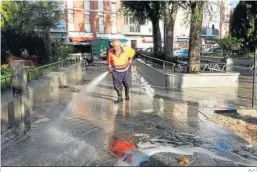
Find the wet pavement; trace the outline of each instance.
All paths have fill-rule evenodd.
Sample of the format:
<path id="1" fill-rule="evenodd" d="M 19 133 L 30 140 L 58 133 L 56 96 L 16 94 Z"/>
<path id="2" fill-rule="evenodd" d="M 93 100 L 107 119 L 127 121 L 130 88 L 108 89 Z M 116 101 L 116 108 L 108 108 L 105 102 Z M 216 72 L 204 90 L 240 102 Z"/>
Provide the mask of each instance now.
<path id="1" fill-rule="evenodd" d="M 85 79 L 74 87 L 62 88 L 60 92 L 59 101 L 49 102 L 40 107 L 35 108 L 32 113 L 32 128 L 26 135 L 21 137 L 14 141 L 2 146 L 1 166 L 113 166 L 118 165 L 117 160 L 110 151 L 109 147 L 114 137 L 121 140 L 130 140 L 137 146 L 137 150 L 143 154 L 148 154 L 149 158 L 148 162 L 141 163 L 140 166 L 181 166 L 177 160 L 184 154 L 191 160 L 188 166 L 257 166 L 257 148 L 250 145 L 241 138 L 222 126 L 217 124 L 215 120 L 215 109 L 228 106 L 239 107 L 239 104 L 246 101 L 237 98 L 236 94 L 228 96 L 226 89 L 207 89 L 203 90 L 197 89 L 189 89 L 182 92 L 177 90 L 167 91 L 163 88 L 151 87 L 136 71 L 136 67 L 132 69 L 133 77 L 133 85 L 131 91 L 131 100 L 118 105 L 112 102 L 116 99 L 116 95 L 113 89 L 111 76 L 109 75 L 97 86 L 91 92 L 81 96 L 81 90 L 85 89 L 90 81 L 101 73 L 97 67 L 92 67 L 86 71 Z M 78 99 L 76 95 L 80 95 L 78 103 L 69 103 L 73 99 Z"/>

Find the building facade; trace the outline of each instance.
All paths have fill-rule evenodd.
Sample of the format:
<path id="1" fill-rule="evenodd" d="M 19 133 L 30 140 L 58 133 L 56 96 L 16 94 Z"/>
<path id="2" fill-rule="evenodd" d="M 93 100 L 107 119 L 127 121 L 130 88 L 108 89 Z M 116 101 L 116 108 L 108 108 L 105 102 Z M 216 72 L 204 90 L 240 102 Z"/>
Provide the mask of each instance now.
<path id="1" fill-rule="evenodd" d="M 152 24 L 150 20 L 146 21 L 144 25 L 140 25 L 131 17 L 127 16 L 123 16 L 122 21 L 123 21 L 123 25 L 122 32 L 125 37 L 129 40 L 129 46 L 131 46 L 133 48 L 144 48 L 153 47 L 152 30 Z M 163 30 L 162 26 L 160 24 L 161 30 Z"/>
<path id="2" fill-rule="evenodd" d="M 67 38 L 66 22 L 65 17 L 63 17 L 63 18 L 63 19 L 60 20 L 59 23 L 56 28 L 50 30 L 52 36 L 55 37 L 65 39 Z M 58 9 L 64 16 L 65 11 L 64 1 L 57 1 L 58 3 Z"/>
<path id="3" fill-rule="evenodd" d="M 64 0 L 65 9 L 65 16 L 67 35 L 71 42 L 83 42 L 103 38 L 118 38 L 123 36 L 118 32 L 117 28 L 117 24 L 118 8 L 116 0 L 100 0 L 96 1 L 88 0 Z"/>
<path id="4" fill-rule="evenodd" d="M 215 38 L 220 38 L 228 35 L 229 34 L 229 30 L 230 8 L 228 2 L 225 0 L 219 0 L 217 1 L 210 1 L 210 5 L 209 6 L 205 8 L 203 18 L 201 37 L 202 37 L 201 42 L 201 43 L 204 49 L 204 47 L 209 47 L 217 44 L 216 43 Z M 190 18 L 187 18 L 187 17 L 186 13 L 189 12 L 183 9 L 181 7 L 178 11 L 176 19 L 174 28 L 175 48 L 182 47 L 184 48 L 188 47 L 190 32 Z"/>
<path id="5" fill-rule="evenodd" d="M 101 38 L 120 39 L 126 38 L 128 41 L 128 46 L 136 48 L 144 48 L 153 47 L 152 32 L 152 25 L 150 21 L 147 21 L 144 25 L 140 25 L 135 22 L 132 17 L 126 16 L 119 12 L 120 6 L 120 0 L 99 0 L 95 1 L 91 0 L 64 0 L 64 19 L 61 23 L 62 28 L 66 30 L 68 39 L 72 42 L 83 42 Z M 163 24 L 160 24 L 161 32 L 163 32 Z"/>
<path id="6" fill-rule="evenodd" d="M 150 21 L 146 21 L 145 25 L 138 25 L 132 17 L 126 16 L 119 12 L 120 10 L 120 0 L 62 0 L 59 9 L 63 11 L 64 15 L 64 19 L 60 21 L 60 23 L 57 28 L 52 30 L 53 33 L 68 37 L 70 42 L 84 42 L 102 38 L 117 39 L 121 39 L 125 38 L 129 40 L 128 45 L 134 48 L 144 48 L 153 47 L 152 31 L 152 25 Z M 231 10 L 226 0 L 220 0 L 213 2 L 212 1 L 211 10 L 205 10 L 204 15 L 202 29 L 202 45 L 207 46 L 215 44 L 214 39 L 213 38 L 226 36 L 229 32 L 229 26 L 230 12 Z M 174 44 L 175 48 L 181 47 L 188 48 L 190 27 L 190 18 L 186 18 L 188 11 L 180 8 L 177 15 L 174 28 Z M 164 26 L 162 21 L 160 21 L 160 29 L 163 41 L 164 33 Z"/>

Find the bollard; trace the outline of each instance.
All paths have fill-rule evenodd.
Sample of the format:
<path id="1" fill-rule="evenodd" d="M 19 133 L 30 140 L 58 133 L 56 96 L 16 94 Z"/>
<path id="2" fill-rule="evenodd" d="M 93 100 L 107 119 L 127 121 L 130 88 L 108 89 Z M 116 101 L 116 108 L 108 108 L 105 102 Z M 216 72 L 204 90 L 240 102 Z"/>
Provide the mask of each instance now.
<path id="1" fill-rule="evenodd" d="M 233 66 L 232 68 L 233 64 L 233 60 L 231 58 L 227 58 L 226 61 L 226 72 L 232 72 Z"/>
<path id="2" fill-rule="evenodd" d="M 29 95 L 27 81 L 27 73 L 25 69 L 25 65 L 26 61 L 22 60 L 14 60 L 11 65 L 12 69 L 12 84 L 14 103 L 14 121 L 13 126 L 11 126 L 16 136 L 17 135 L 22 135 L 26 133 L 31 127 L 30 120 L 30 114 Z"/>

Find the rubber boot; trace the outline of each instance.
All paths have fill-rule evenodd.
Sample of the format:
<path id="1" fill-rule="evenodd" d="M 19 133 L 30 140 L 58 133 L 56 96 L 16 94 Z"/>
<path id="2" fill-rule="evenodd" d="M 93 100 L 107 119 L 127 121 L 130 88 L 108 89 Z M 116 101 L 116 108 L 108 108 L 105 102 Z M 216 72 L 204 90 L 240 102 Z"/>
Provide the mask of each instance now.
<path id="1" fill-rule="evenodd" d="M 130 100 L 129 93 L 129 87 L 125 87 L 125 91 L 126 101 L 129 101 Z"/>
<path id="2" fill-rule="evenodd" d="M 115 102 L 115 103 L 119 103 L 123 101 L 122 96 L 122 91 L 120 90 L 116 90 L 118 97 L 118 98 Z"/>

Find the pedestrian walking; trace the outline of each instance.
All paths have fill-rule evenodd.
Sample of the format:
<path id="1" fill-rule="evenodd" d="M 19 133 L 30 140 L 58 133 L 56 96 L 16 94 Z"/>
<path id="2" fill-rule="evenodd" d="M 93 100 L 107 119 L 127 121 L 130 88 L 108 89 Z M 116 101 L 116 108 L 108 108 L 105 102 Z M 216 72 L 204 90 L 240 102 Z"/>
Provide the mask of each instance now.
<path id="1" fill-rule="evenodd" d="M 118 98 L 116 102 L 114 103 L 119 103 L 123 101 L 122 96 L 122 92 L 123 86 L 125 89 L 125 94 L 126 98 L 124 98 L 128 101 L 130 99 L 129 94 L 129 89 L 131 88 L 132 84 L 132 77 L 131 72 L 129 72 L 130 65 L 132 64 L 132 58 L 134 57 L 135 53 L 134 49 L 127 47 L 122 47 L 119 40 L 114 40 L 112 46 L 114 47 L 109 50 L 107 61 L 109 65 L 109 72 L 111 72 L 113 77 L 113 82 L 114 88 L 117 93 Z"/>

